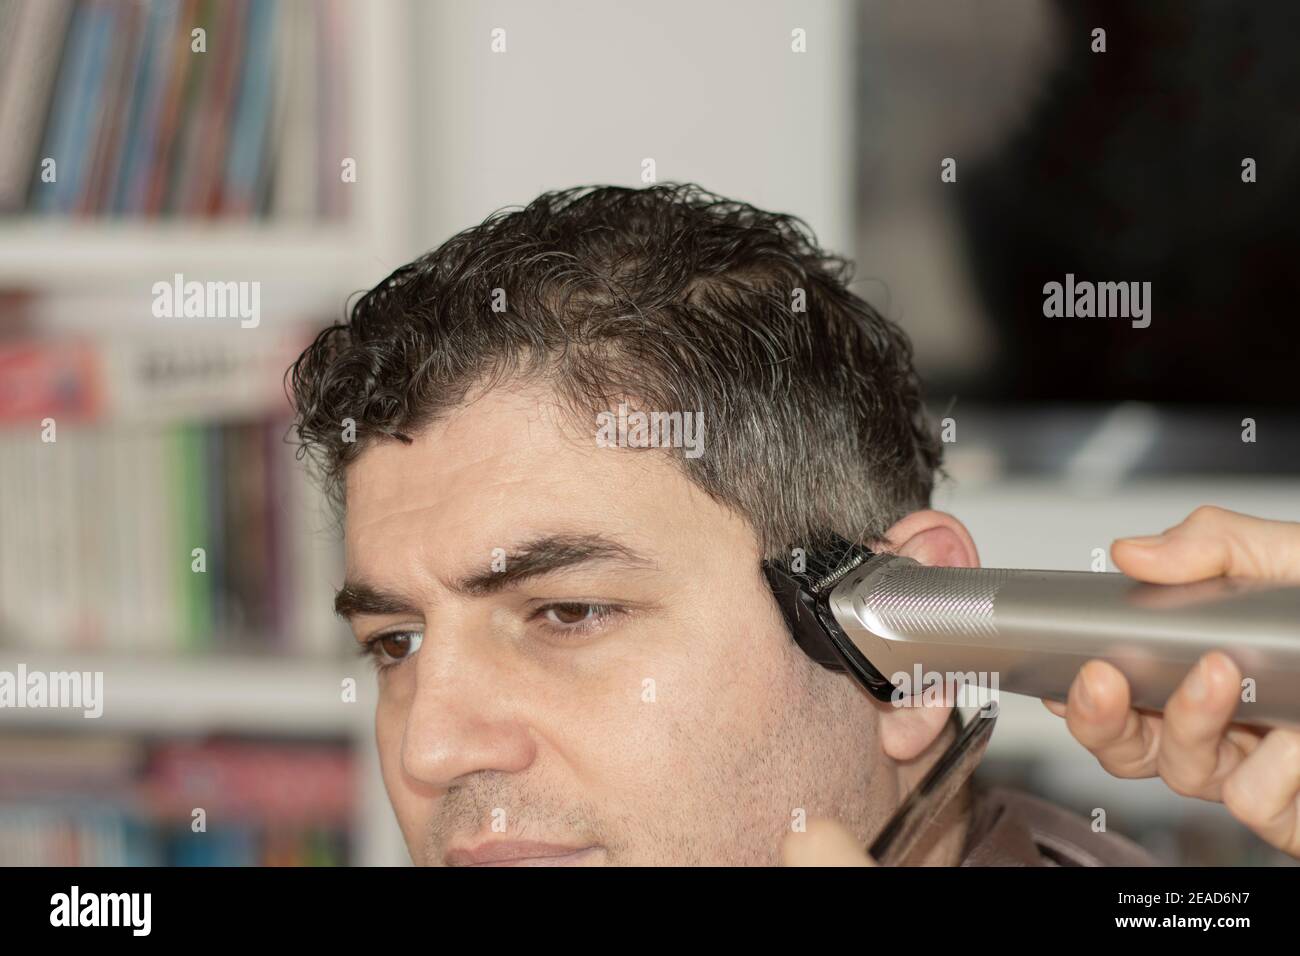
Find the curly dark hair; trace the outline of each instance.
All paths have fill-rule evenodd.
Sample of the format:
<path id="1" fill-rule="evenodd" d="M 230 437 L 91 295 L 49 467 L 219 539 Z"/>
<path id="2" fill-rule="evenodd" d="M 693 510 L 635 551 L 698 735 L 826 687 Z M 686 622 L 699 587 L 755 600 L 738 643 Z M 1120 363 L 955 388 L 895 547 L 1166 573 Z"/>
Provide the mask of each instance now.
<path id="1" fill-rule="evenodd" d="M 942 449 L 924 411 L 907 337 L 848 288 L 852 266 L 822 250 L 803 221 L 715 195 L 694 184 L 660 184 L 640 189 L 591 185 L 543 194 L 524 208 L 504 209 L 398 270 L 356 301 L 348 321 L 325 328 L 289 369 L 297 439 L 336 506 L 345 507 L 343 478 L 347 464 L 375 441 L 406 440 L 466 399 L 469 389 L 514 380 L 540 380 L 594 431 L 592 414 L 632 395 L 642 407 L 667 412 L 702 412 L 708 427 L 708 450 L 699 458 L 673 454 L 689 479 L 751 521 L 768 558 L 830 529 L 851 540 L 879 540 L 894 520 L 928 504 Z M 345 419 L 355 422 L 354 441 L 343 440 Z"/>

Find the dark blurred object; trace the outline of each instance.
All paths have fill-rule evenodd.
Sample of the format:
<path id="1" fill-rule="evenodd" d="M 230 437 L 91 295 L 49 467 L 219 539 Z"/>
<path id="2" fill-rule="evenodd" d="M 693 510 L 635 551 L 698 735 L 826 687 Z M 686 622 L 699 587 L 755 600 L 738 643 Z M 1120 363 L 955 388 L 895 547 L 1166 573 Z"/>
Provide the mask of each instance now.
<path id="1" fill-rule="evenodd" d="M 948 450 L 949 465 L 962 453 L 974 450 L 999 476 L 1061 475 L 1117 481 L 1128 477 L 1209 474 L 1247 477 L 1300 475 L 1300 417 L 1292 408 L 1260 406 L 1145 405 L 1140 403 L 1100 404 L 985 404 L 962 402 L 945 405 L 930 404 L 930 413 L 937 422 L 950 415 L 959 422 L 960 445 Z M 1256 441 L 1243 441 L 1244 421 L 1253 421 Z"/>
<path id="2" fill-rule="evenodd" d="M 974 282 L 996 337 L 992 363 L 975 375 L 929 376 L 933 394 L 1020 401 L 1128 400 L 1210 404 L 1227 402 L 1294 407 L 1298 353 L 1294 313 L 1300 294 L 1300 172 L 1300 60 L 1294 50 L 1300 31 L 1300 6 L 1290 3 L 1170 2 L 1138 4 L 1064 3 L 1053 8 L 1063 21 L 1061 59 L 1044 78 L 1045 86 L 1027 121 L 987 158 L 964 166 L 953 194 L 960 206 Z M 1080 280 L 1152 283 L 1152 322 L 1138 329 L 1122 318 L 1045 318 L 1043 286 L 1070 273 Z M 1106 29 L 1106 53 L 1091 52 L 1092 29 Z M 1242 182 L 1242 160 L 1255 159 L 1258 182 Z"/>

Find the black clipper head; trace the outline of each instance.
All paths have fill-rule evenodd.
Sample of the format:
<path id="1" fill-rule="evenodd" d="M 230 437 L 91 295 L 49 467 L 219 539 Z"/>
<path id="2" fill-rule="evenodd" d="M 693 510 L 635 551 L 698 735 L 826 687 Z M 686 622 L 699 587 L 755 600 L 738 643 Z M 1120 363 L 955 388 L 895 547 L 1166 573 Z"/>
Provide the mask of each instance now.
<path id="1" fill-rule="evenodd" d="M 850 542 L 830 532 L 820 537 L 806 549 L 792 551 L 789 560 L 763 562 L 764 573 L 795 641 L 810 658 L 832 671 L 849 671 L 876 699 L 889 700 L 895 687 L 870 664 L 838 625 L 828 603 L 831 593 L 844 577 L 874 554 L 870 550 Z"/>

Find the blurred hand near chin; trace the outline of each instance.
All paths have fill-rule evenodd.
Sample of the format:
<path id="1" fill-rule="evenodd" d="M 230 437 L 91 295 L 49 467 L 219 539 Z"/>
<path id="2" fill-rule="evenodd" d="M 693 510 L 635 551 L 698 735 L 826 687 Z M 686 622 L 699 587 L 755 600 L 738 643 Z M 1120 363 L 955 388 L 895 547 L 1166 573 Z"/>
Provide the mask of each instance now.
<path id="1" fill-rule="evenodd" d="M 795 867 L 868 867 L 876 865 L 866 854 L 852 833 L 844 826 L 833 820 L 820 818 L 808 820 L 805 832 L 792 832 L 784 837 L 781 847 L 781 865 Z"/>

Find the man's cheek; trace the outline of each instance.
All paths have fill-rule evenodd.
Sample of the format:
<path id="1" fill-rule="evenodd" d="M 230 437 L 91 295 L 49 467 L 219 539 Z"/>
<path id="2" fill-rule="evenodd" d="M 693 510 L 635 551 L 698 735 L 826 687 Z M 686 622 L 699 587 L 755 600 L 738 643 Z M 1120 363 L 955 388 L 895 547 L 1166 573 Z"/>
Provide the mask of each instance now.
<path id="1" fill-rule="evenodd" d="M 700 671 L 678 667 L 652 667 L 641 681 L 636 705 L 628 710 L 625 726 L 619 730 L 617 747 L 624 756 L 624 764 L 638 772 L 641 793 L 672 794 L 695 788 L 709 769 L 716 767 L 719 746 L 725 738 L 719 730 L 733 719 L 729 712 L 733 706 L 725 680 L 716 685 Z"/>

